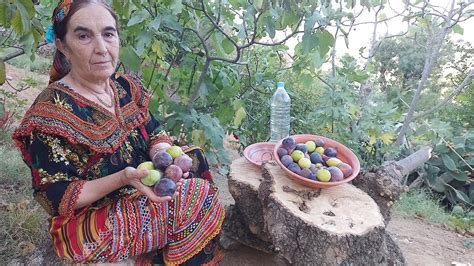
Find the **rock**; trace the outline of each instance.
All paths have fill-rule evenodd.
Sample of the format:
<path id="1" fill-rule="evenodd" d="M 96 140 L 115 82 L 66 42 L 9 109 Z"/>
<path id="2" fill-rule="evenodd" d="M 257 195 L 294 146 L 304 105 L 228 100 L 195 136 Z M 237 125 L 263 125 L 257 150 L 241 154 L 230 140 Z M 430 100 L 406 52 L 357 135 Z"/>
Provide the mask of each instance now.
<path id="1" fill-rule="evenodd" d="M 224 250 L 235 250 L 242 246 L 243 245 L 239 242 L 225 235 L 222 235 L 220 239 L 220 244 Z"/>

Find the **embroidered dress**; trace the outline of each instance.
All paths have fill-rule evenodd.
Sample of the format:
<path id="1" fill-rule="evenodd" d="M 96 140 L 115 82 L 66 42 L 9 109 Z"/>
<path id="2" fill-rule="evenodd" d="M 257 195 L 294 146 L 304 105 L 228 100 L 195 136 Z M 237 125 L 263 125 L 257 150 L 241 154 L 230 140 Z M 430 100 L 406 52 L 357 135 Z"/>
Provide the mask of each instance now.
<path id="1" fill-rule="evenodd" d="M 12 136 L 22 153 L 23 159 L 31 169 L 34 197 L 51 216 L 50 232 L 52 236 L 55 250 L 59 256 L 75 262 L 115 262 L 163 248 L 165 263 L 178 264 L 187 260 L 202 250 L 210 240 L 219 233 L 224 217 L 224 210 L 217 197 L 217 189 L 212 183 L 207 164 L 200 148 L 192 147 L 185 150 L 193 159 L 193 166 L 190 172 L 191 178 L 185 180 L 176 199 L 165 203 L 154 203 L 129 185 L 114 191 L 91 205 L 80 209 L 75 208 L 77 200 L 86 181 L 92 180 L 118 172 L 128 166 L 137 167 L 142 161 L 149 161 L 148 149 L 151 145 L 161 142 L 172 143 L 147 108 L 150 96 L 137 79 L 124 75 L 110 78 L 115 97 L 115 115 L 75 92 L 73 88 L 60 81 L 52 83 L 40 94 Z"/>

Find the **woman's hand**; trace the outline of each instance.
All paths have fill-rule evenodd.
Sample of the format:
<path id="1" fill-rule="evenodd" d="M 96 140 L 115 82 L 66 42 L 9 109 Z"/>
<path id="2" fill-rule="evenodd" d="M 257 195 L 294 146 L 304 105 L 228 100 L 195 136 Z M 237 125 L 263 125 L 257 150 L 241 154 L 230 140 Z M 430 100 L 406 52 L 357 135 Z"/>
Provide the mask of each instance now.
<path id="1" fill-rule="evenodd" d="M 169 196 L 161 197 L 154 193 L 153 188 L 145 185 L 141 182 L 140 178 L 145 176 L 148 174 L 148 170 L 142 169 L 138 169 L 131 167 L 127 167 L 123 170 L 123 174 L 121 177 L 122 183 L 125 185 L 130 185 L 137 189 L 141 193 L 148 197 L 151 200 L 159 203 L 169 201 L 176 197 L 178 193 L 181 182 L 177 182 L 177 189 L 175 193 L 172 197 Z"/>

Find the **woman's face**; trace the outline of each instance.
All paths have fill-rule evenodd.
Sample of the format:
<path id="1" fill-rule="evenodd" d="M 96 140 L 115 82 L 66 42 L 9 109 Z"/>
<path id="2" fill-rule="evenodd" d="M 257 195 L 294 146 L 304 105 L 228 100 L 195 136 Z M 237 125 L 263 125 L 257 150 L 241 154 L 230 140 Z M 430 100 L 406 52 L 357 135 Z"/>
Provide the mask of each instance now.
<path id="1" fill-rule="evenodd" d="M 56 40 L 57 46 L 66 57 L 70 63 L 71 67 L 71 72 L 75 75 L 88 80 L 103 80 L 108 78 L 114 73 L 117 62 L 119 51 L 119 42 L 118 33 L 115 20 L 106 8 L 99 4 L 89 4 L 76 12 L 70 19 L 67 26 L 67 32 L 64 41 Z"/>

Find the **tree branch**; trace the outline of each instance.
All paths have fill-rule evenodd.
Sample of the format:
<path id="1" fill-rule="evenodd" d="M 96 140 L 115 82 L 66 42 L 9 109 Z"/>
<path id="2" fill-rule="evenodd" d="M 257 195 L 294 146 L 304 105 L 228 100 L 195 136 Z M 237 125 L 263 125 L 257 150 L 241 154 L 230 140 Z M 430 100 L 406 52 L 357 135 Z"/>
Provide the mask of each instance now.
<path id="1" fill-rule="evenodd" d="M 192 96 L 191 96 L 187 106 L 188 111 L 189 110 L 191 110 L 194 104 L 194 102 L 198 96 L 198 94 L 200 90 L 200 88 L 207 74 L 210 64 L 211 60 L 210 62 L 209 58 L 206 58 L 202 71 L 200 74 L 195 90 L 193 92 Z"/>
<path id="2" fill-rule="evenodd" d="M 395 146 L 401 146 L 408 130 L 409 126 L 412 121 L 414 113 L 421 96 L 421 93 L 424 89 L 426 85 L 428 78 L 437 59 L 438 59 L 441 47 L 450 29 L 450 22 L 454 15 L 454 0 L 453 1 L 449 13 L 445 21 L 445 26 L 437 33 L 433 34 L 431 38 L 427 38 L 426 43 L 427 50 L 424 67 L 421 78 L 411 102 L 410 107 L 404 121 L 399 133 L 397 139 L 394 143 Z"/>
<path id="3" fill-rule="evenodd" d="M 464 79 L 461 84 L 459 84 L 453 92 L 442 101 L 430 109 L 414 116 L 413 115 L 413 120 L 415 120 L 423 117 L 434 112 L 443 107 L 453 98 L 459 94 L 471 81 L 473 79 L 474 73 L 474 69 L 471 69 Z"/>
<path id="4" fill-rule="evenodd" d="M 17 51 L 12 53 L 5 56 L 6 57 L 0 58 L 0 60 L 1 60 L 5 62 L 12 59 L 25 53 L 25 51 L 23 47 L 14 47 L 20 50 Z M 39 44 L 37 47 L 37 49 L 48 44 L 46 42 Z"/>

